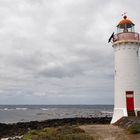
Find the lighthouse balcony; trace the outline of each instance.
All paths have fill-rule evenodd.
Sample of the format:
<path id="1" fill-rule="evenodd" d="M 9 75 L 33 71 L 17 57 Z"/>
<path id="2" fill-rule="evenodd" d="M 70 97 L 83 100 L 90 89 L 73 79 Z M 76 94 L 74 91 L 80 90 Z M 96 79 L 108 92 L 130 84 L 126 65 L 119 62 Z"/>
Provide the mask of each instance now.
<path id="1" fill-rule="evenodd" d="M 114 35 L 113 40 L 113 42 L 120 41 L 124 41 L 122 40 L 127 41 L 129 40 L 134 41 L 139 41 L 139 33 L 133 32 L 121 32 L 123 33 L 118 33 Z"/>

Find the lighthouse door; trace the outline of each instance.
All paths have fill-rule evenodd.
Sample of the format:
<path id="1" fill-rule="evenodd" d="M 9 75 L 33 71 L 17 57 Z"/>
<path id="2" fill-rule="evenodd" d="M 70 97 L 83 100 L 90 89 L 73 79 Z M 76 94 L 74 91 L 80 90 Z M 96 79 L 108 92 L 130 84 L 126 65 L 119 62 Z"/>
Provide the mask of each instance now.
<path id="1" fill-rule="evenodd" d="M 126 91 L 126 102 L 127 108 L 128 116 L 135 116 L 134 107 L 134 92 L 132 91 Z"/>

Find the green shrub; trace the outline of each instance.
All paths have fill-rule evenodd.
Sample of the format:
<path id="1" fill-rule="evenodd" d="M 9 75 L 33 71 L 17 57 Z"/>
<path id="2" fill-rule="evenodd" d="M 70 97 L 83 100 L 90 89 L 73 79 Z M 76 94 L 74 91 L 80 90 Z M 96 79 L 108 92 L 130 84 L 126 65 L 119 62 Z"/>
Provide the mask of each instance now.
<path id="1" fill-rule="evenodd" d="M 128 131 L 132 134 L 136 134 L 140 133 L 140 124 L 135 124 L 131 125 L 128 129 Z"/>
<path id="2" fill-rule="evenodd" d="M 85 131 L 75 126 L 62 126 L 64 127 L 50 128 L 45 128 L 41 130 L 31 130 L 26 134 L 24 135 L 22 139 L 25 140 L 93 140 L 93 138 L 87 134 L 86 135 Z"/>
<path id="3" fill-rule="evenodd" d="M 38 131 L 36 130 L 31 130 L 25 135 L 24 136 L 23 140 L 33 140 L 34 139 L 35 140 L 38 136 Z"/>
<path id="4" fill-rule="evenodd" d="M 76 134 L 68 134 L 63 136 L 60 140 L 93 140 L 93 138 L 86 134 L 83 134 L 80 133 Z"/>

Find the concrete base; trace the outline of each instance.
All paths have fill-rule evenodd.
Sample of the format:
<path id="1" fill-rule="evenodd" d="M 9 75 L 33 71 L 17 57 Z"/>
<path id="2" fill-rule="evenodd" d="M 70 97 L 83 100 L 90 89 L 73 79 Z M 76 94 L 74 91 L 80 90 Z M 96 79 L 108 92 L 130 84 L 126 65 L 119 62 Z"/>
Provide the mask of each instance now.
<path id="1" fill-rule="evenodd" d="M 111 123 L 112 124 L 119 120 L 121 118 L 125 116 L 128 116 L 126 108 L 115 108 L 114 110 L 113 117 Z"/>

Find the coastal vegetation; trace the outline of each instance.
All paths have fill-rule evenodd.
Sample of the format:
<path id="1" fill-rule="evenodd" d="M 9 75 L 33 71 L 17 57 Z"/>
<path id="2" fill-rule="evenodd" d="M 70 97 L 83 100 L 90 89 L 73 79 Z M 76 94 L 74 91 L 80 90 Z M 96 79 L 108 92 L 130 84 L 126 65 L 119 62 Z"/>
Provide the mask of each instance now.
<path id="1" fill-rule="evenodd" d="M 86 133 L 85 132 L 85 131 L 81 129 L 76 126 L 62 126 L 60 127 L 56 127 L 46 128 L 39 130 L 30 130 L 23 136 L 22 140 L 93 140 L 93 138 Z"/>
<path id="2" fill-rule="evenodd" d="M 136 134 L 140 133 L 140 124 L 132 124 L 129 128 L 128 126 L 128 131 L 132 134 Z"/>
<path id="3" fill-rule="evenodd" d="M 27 133 L 29 129 L 32 130 L 41 130 L 45 128 L 50 128 L 54 127 L 54 128 L 62 126 L 72 126 L 76 125 L 93 124 L 109 124 L 111 120 L 111 117 L 98 117 L 96 118 L 70 118 L 60 119 L 56 119 L 41 121 L 22 122 L 17 123 L 13 124 L 6 124 L 0 123 L 0 138 L 9 137 L 19 136 L 23 135 Z"/>

